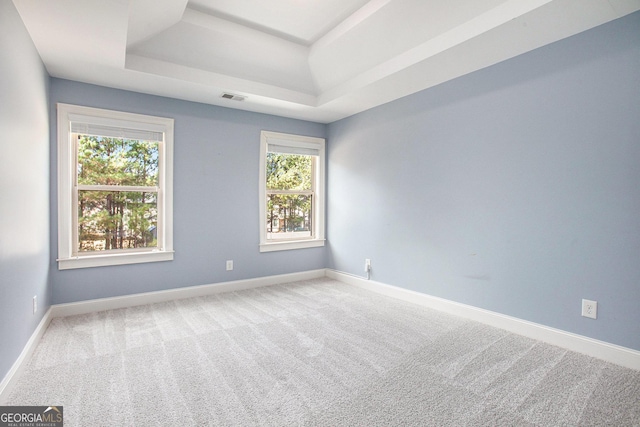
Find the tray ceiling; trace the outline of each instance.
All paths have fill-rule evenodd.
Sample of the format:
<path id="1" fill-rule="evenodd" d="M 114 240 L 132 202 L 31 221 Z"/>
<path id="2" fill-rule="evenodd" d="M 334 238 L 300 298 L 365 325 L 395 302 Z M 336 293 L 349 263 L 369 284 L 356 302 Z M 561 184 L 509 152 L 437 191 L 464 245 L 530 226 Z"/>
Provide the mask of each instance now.
<path id="1" fill-rule="evenodd" d="M 640 0 L 272 0 L 49 0 L 45 1 L 13 0 L 51 76 L 111 87 L 240 109 L 328 123 L 472 72 L 623 16 L 640 9 Z M 237 95 L 240 101 L 221 97 L 224 93 Z"/>

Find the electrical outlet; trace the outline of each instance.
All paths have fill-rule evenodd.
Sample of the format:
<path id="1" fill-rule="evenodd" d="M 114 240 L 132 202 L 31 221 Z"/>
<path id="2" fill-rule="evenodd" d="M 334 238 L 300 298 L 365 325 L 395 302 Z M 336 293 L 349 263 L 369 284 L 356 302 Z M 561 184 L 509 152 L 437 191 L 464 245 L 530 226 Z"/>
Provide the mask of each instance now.
<path id="1" fill-rule="evenodd" d="M 594 319 L 597 319 L 597 303 L 598 302 L 584 299 L 582 301 L 582 316 Z"/>
<path id="2" fill-rule="evenodd" d="M 371 269 L 371 260 L 369 259 L 365 259 L 365 267 L 364 271 L 368 273 Z"/>
<path id="3" fill-rule="evenodd" d="M 233 270 L 233 260 L 227 260 L 226 263 L 226 270 L 229 271 Z"/>
<path id="4" fill-rule="evenodd" d="M 35 296 L 33 296 L 32 305 L 33 310 L 33 314 L 36 314 L 37 310 L 37 295 Z"/>

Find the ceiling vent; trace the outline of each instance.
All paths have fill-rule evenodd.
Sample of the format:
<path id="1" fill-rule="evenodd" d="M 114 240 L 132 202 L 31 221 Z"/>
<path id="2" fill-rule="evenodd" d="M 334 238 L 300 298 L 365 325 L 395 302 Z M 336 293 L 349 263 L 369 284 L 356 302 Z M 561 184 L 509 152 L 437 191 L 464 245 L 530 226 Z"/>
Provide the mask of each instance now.
<path id="1" fill-rule="evenodd" d="M 224 93 L 220 96 L 223 98 L 232 100 L 237 101 L 243 101 L 247 98 L 245 96 L 237 95 L 229 93 Z"/>

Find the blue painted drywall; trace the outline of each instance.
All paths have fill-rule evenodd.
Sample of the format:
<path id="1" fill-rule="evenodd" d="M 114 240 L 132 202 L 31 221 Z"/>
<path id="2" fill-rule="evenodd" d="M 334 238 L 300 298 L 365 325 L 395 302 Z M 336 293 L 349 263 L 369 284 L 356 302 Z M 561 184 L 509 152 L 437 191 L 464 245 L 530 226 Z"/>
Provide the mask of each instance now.
<path id="1" fill-rule="evenodd" d="M 0 5 L 0 134 L 2 138 L 0 142 L 0 381 L 5 377 L 50 305 L 49 274 L 49 137 L 48 92 L 49 77 L 13 3 L 4 0 Z M 32 297 L 38 295 L 38 312 L 34 315 L 32 311 Z"/>
<path id="2" fill-rule="evenodd" d="M 373 259 L 373 279 L 503 313 L 640 350 L 640 320 L 636 307 L 640 299 L 640 198 L 638 189 L 640 156 L 640 14 L 633 15 L 437 87 L 327 126 L 323 125 L 203 105 L 49 78 L 11 2 L 0 2 L 0 129 L 4 137 L 0 145 L 0 378 L 7 373 L 51 302 L 68 302 L 329 267 L 359 274 L 365 257 Z M 176 257 L 172 262 L 66 271 L 56 270 L 57 239 L 55 102 L 65 102 L 176 118 L 174 234 Z M 260 254 L 258 250 L 257 198 L 259 133 L 261 129 L 328 137 L 328 248 Z M 579 317 L 580 298 L 596 299 L 601 305 L 597 322 Z M 37 294 L 41 301 L 39 315 L 31 316 L 31 297 Z M 236 261 L 233 273 L 223 270 L 226 258 Z"/>
<path id="3" fill-rule="evenodd" d="M 52 79 L 51 90 L 51 169 L 54 182 L 57 172 L 55 106 L 58 102 L 175 118 L 174 149 L 174 261 L 166 262 L 59 271 L 54 258 L 51 265 L 54 304 L 258 277 L 325 268 L 325 248 L 317 248 L 267 253 L 259 253 L 258 192 L 258 178 L 260 131 L 266 130 L 320 137 L 325 137 L 325 125 L 112 89 L 59 79 Z M 52 253 L 57 254 L 57 189 L 53 187 L 51 213 Z M 225 260 L 234 260 L 234 271 L 228 272 L 225 268 Z"/>
<path id="4" fill-rule="evenodd" d="M 640 121 L 640 12 L 496 65 L 329 125 L 328 188 L 328 267 L 361 275 L 365 258 L 372 258 L 372 279 L 640 350 Z M 598 320 L 580 317 L 581 298 L 599 301 Z"/>

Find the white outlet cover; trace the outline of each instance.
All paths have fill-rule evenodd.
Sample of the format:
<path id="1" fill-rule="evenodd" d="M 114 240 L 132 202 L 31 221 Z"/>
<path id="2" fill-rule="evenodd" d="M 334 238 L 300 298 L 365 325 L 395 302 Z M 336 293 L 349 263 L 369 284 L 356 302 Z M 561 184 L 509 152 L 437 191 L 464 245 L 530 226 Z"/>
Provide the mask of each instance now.
<path id="1" fill-rule="evenodd" d="M 597 302 L 595 301 L 583 299 L 582 302 L 582 316 L 594 319 L 597 319 Z"/>
<path id="2" fill-rule="evenodd" d="M 229 271 L 233 270 L 233 260 L 227 260 L 226 263 L 226 270 Z"/>

